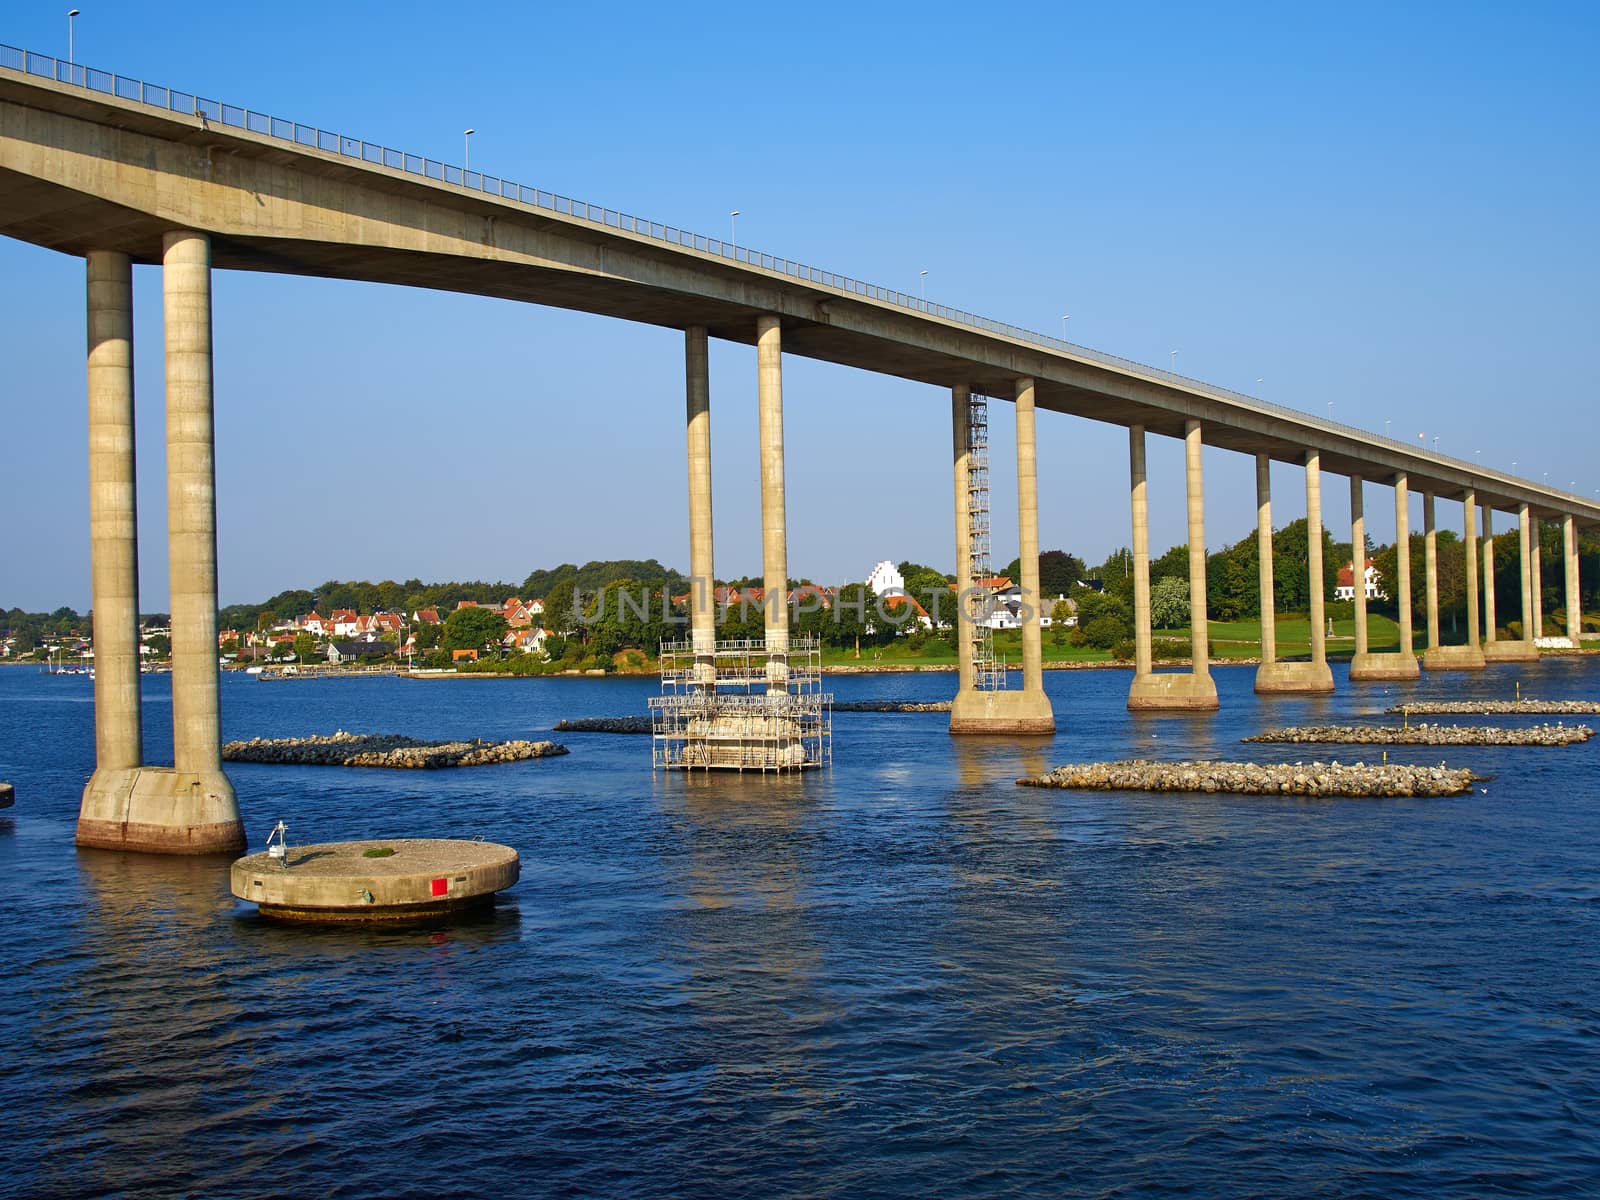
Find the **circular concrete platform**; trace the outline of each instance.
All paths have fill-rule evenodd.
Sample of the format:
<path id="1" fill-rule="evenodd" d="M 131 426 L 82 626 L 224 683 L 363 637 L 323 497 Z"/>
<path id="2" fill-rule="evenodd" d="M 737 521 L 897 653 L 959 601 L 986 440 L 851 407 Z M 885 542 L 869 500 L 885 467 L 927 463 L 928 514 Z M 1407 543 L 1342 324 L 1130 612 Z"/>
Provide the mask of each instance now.
<path id="1" fill-rule="evenodd" d="M 290 846 L 285 863 L 262 852 L 236 860 L 231 868 L 231 889 L 235 897 L 258 904 L 262 915 L 278 919 L 318 922 L 365 922 L 433 919 L 492 902 L 495 893 L 513 885 L 520 876 L 519 852 L 507 846 L 479 841 L 432 839 L 387 839 Z M 393 854 L 368 856 L 369 851 L 392 850 Z"/>

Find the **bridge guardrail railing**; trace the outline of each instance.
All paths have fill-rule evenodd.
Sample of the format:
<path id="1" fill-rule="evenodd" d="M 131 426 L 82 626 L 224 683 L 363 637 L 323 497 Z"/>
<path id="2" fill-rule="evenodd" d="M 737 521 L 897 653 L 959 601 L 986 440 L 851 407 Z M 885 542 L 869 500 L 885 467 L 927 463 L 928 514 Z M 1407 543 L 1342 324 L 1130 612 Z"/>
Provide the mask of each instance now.
<path id="1" fill-rule="evenodd" d="M 0 67 L 109 95 L 395 170 L 733 261 L 760 270 L 876 301 L 1168 385 L 1272 415 L 1289 417 L 1319 430 L 1381 444 L 1477 474 L 1516 478 L 1452 456 L 1421 451 L 1413 444 L 1071 342 L 757 250 L 425 157 L 185 92 L 0 43 Z M 1565 493 L 1580 502 L 1591 502 L 1575 493 Z"/>

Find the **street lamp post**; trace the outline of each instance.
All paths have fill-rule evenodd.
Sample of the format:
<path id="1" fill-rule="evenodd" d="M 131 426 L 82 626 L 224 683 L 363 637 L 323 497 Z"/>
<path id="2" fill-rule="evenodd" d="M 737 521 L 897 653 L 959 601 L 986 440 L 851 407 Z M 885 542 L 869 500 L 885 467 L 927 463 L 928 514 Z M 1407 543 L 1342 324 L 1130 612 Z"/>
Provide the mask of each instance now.
<path id="1" fill-rule="evenodd" d="M 1071 317 L 1067 314 L 1063 314 L 1061 318 L 1063 329 L 1063 342 L 1068 340 L 1067 332 L 1068 328 L 1068 322 Z"/>
<path id="2" fill-rule="evenodd" d="M 1178 353 L 1176 349 L 1169 351 L 1172 374 L 1176 374 L 1176 360 Z"/>
<path id="3" fill-rule="evenodd" d="M 470 137 L 475 133 L 475 129 L 468 128 L 463 132 L 464 142 L 463 185 L 466 186 L 466 176 L 470 169 Z"/>
<path id="4" fill-rule="evenodd" d="M 924 269 L 919 272 L 921 292 L 921 301 L 925 306 L 926 300 L 926 278 L 929 274 L 928 270 Z"/>
<path id="5" fill-rule="evenodd" d="M 736 253 L 737 242 L 736 237 L 736 220 L 741 214 L 741 210 L 731 210 L 729 215 L 730 217 L 730 248 Z"/>
<path id="6" fill-rule="evenodd" d="M 68 11 L 69 27 L 69 44 L 68 61 L 69 67 L 75 62 L 74 51 L 75 18 L 80 14 L 80 10 L 75 8 Z"/>

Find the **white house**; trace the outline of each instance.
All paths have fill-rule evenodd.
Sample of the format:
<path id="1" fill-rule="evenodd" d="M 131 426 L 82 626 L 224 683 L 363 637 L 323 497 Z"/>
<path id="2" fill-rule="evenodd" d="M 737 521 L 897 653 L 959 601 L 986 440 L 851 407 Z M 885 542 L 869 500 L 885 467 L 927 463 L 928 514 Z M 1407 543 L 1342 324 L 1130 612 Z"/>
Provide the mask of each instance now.
<path id="1" fill-rule="evenodd" d="M 1354 581 L 1354 566 L 1353 561 L 1340 567 L 1335 593 L 1338 600 L 1353 600 L 1355 594 Z M 1371 600 L 1383 597 L 1382 580 L 1373 561 L 1368 559 L 1365 566 L 1364 590 L 1365 598 Z"/>
<path id="2" fill-rule="evenodd" d="M 876 595 L 881 596 L 892 593 L 903 593 L 905 589 L 905 580 L 892 561 L 884 560 L 877 563 L 864 582 Z"/>

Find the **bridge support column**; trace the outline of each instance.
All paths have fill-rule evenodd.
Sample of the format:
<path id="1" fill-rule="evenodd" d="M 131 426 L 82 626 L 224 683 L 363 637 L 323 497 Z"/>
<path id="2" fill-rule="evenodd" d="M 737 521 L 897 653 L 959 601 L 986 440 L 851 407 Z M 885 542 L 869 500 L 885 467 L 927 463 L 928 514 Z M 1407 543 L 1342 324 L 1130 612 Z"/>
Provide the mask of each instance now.
<path id="1" fill-rule="evenodd" d="M 116 252 L 89 252 L 86 261 L 88 357 L 89 506 L 94 626 L 96 767 L 80 801 L 79 840 L 92 844 L 96 829 L 108 823 L 120 824 L 142 764 L 142 738 L 138 620 L 138 569 L 134 400 L 132 364 L 132 281 L 130 257 Z"/>
<path id="2" fill-rule="evenodd" d="M 716 677 L 715 640 L 715 601 L 712 487 L 709 399 L 708 334 L 705 327 L 690 327 L 685 333 L 687 455 L 691 583 L 691 633 L 696 679 L 701 689 L 714 689 Z"/>
<path id="3" fill-rule="evenodd" d="M 1531 637 L 1536 639 L 1545 636 L 1543 613 L 1542 538 L 1544 520 L 1533 515 L 1530 532 L 1531 548 L 1530 568 L 1531 578 Z"/>
<path id="4" fill-rule="evenodd" d="M 960 693 L 953 705 L 950 726 L 951 733 L 1053 734 L 1056 728 L 1052 709 L 1042 687 L 1042 651 L 1038 562 L 1037 456 L 1035 436 L 1035 386 L 1033 378 L 1019 378 L 1015 390 L 1019 539 L 1019 580 L 1025 612 L 1032 611 L 1021 624 L 1023 688 L 1015 692 L 1006 690 Z"/>
<path id="5" fill-rule="evenodd" d="M 1484 511 L 1485 536 L 1484 557 L 1485 605 L 1487 637 L 1481 648 L 1486 662 L 1514 662 L 1537 661 L 1538 653 L 1530 639 L 1505 640 L 1499 639 L 1495 627 L 1497 623 L 1494 594 L 1494 566 L 1492 539 L 1489 535 L 1492 510 L 1487 507 Z M 1525 627 L 1528 604 L 1528 544 L 1525 530 L 1519 544 L 1519 611 Z"/>
<path id="6" fill-rule="evenodd" d="M 1323 547 L 1323 526 L 1321 512 L 1320 454 L 1315 450 L 1306 452 L 1305 467 L 1307 510 L 1308 569 L 1311 662 L 1275 662 L 1269 673 L 1265 665 L 1257 671 L 1256 688 L 1257 693 L 1302 694 L 1324 694 L 1334 691 L 1334 683 L 1326 659 L 1326 646 Z"/>
<path id="7" fill-rule="evenodd" d="M 1217 711 L 1219 704 L 1215 683 L 1209 672 L 1209 643 L 1206 612 L 1204 505 L 1202 470 L 1202 427 L 1197 420 L 1188 420 L 1185 427 L 1186 501 L 1188 522 L 1192 666 L 1190 672 L 1135 675 L 1127 704 L 1131 710 L 1154 711 Z M 1149 629 L 1148 595 L 1143 628 Z M 1137 544 L 1135 570 L 1139 569 Z"/>
<path id="8" fill-rule="evenodd" d="M 1270 670 L 1276 663 L 1275 596 L 1271 507 L 1270 458 L 1267 454 L 1256 454 L 1256 479 L 1258 522 L 1258 570 L 1261 668 Z M 1260 682 L 1260 670 L 1258 670 L 1258 686 Z"/>
<path id="9" fill-rule="evenodd" d="M 1521 604 L 1521 622 L 1523 630 L 1523 661 L 1536 661 L 1540 654 L 1534 640 L 1537 627 L 1534 617 L 1537 610 L 1536 598 L 1538 563 L 1534 553 L 1535 533 L 1530 507 L 1524 502 L 1518 507 L 1519 529 Z"/>
<path id="10" fill-rule="evenodd" d="M 763 315 L 757 319 L 758 389 L 764 600 L 768 693 L 788 693 L 788 668 L 786 656 L 788 643 L 786 507 L 781 357 L 782 348 L 780 319 L 774 315 Z"/>
<path id="11" fill-rule="evenodd" d="M 1145 432 L 1144 426 L 1131 426 L 1130 431 L 1130 499 L 1132 526 L 1131 531 L 1135 638 L 1135 685 L 1152 674 L 1151 591 L 1149 573 L 1148 495 Z"/>
<path id="12" fill-rule="evenodd" d="M 1489 656 L 1489 647 L 1497 641 L 1497 630 L 1495 574 L 1493 531 L 1493 509 L 1485 505 L 1481 511 L 1482 521 L 1482 560 L 1483 614 L 1484 623 L 1483 636 L 1483 647 L 1486 660 Z"/>
<path id="13" fill-rule="evenodd" d="M 206 235 L 179 231 L 164 238 L 163 272 L 166 372 L 169 562 L 172 649 L 173 769 L 140 768 L 120 811 L 78 821 L 77 841 L 81 845 L 167 853 L 236 853 L 246 846 L 233 786 L 221 769 L 217 621 L 214 438 L 212 368 L 210 248 Z"/>
<path id="14" fill-rule="evenodd" d="M 1582 632 L 1581 615 L 1580 566 L 1579 562 L 1575 518 L 1569 514 L 1564 516 L 1562 522 L 1565 569 L 1565 599 L 1567 635 L 1575 648 L 1579 647 Z"/>
<path id="15" fill-rule="evenodd" d="M 1434 646 L 1425 657 L 1424 664 L 1429 670 L 1483 670 L 1486 661 L 1479 639 L 1478 559 L 1477 508 L 1475 490 L 1468 490 L 1463 497 L 1464 519 L 1464 579 L 1467 616 L 1467 641 L 1464 645 Z"/>
<path id="16" fill-rule="evenodd" d="M 1357 652 L 1351 663 L 1350 676 L 1351 681 L 1403 681 L 1419 679 L 1420 673 L 1419 662 L 1413 651 L 1410 580 L 1409 504 L 1406 475 L 1399 475 L 1395 481 L 1397 577 L 1393 584 L 1397 605 L 1400 630 L 1400 647 L 1396 652 L 1372 653 L 1367 647 L 1365 588 L 1364 568 L 1354 576 L 1357 600 Z M 1364 522 L 1358 530 L 1353 517 L 1362 510 L 1361 481 L 1352 478 L 1352 536 L 1353 558 L 1364 549 Z"/>
<path id="17" fill-rule="evenodd" d="M 1424 663 L 1428 663 L 1428 657 L 1440 644 L 1437 575 L 1437 558 L 1434 495 L 1424 492 L 1423 497 L 1425 595 L 1425 613 L 1428 647 L 1424 655 Z"/>

